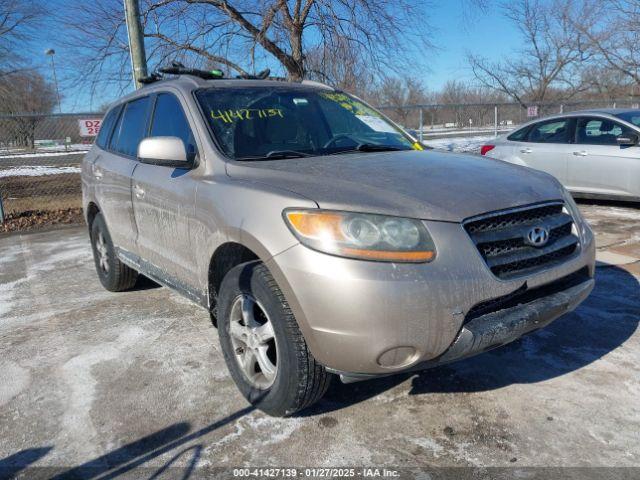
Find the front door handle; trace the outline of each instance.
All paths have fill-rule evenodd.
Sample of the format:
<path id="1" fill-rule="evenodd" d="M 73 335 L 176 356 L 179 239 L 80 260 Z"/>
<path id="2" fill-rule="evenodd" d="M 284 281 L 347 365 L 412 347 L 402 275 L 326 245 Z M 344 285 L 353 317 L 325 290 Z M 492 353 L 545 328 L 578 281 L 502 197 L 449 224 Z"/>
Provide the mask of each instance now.
<path id="1" fill-rule="evenodd" d="M 532 153 L 532 149 L 530 148 L 522 148 L 520 151 L 521 153 L 528 154 Z"/>
<path id="2" fill-rule="evenodd" d="M 578 156 L 586 156 L 588 155 L 587 151 L 583 150 L 581 151 L 575 151 L 574 150 L 573 155 Z"/>
<path id="3" fill-rule="evenodd" d="M 134 187 L 134 193 L 136 197 L 136 198 L 141 199 L 144 197 L 145 193 L 144 189 L 139 186 L 140 185 L 135 184 Z"/>

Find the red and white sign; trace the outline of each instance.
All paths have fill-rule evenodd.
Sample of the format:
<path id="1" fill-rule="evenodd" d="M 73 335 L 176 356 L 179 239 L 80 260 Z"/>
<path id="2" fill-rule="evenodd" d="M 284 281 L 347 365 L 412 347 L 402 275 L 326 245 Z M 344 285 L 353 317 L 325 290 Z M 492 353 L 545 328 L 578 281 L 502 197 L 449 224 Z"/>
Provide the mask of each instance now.
<path id="1" fill-rule="evenodd" d="M 537 117 L 538 115 L 538 106 L 528 106 L 527 109 L 527 117 Z"/>
<path id="2" fill-rule="evenodd" d="M 83 137 L 94 137 L 98 135 L 100 128 L 102 119 L 81 119 L 78 120 L 80 136 Z"/>

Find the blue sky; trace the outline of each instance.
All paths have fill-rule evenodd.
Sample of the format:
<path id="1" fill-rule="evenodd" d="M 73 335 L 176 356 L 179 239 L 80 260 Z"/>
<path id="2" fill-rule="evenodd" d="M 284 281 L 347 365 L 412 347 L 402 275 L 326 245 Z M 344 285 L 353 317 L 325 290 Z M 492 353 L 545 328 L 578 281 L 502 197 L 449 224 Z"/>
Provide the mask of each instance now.
<path id="1" fill-rule="evenodd" d="M 516 28 L 502 17 L 496 8 L 483 13 L 476 8 L 469 7 L 468 0 L 436 0 L 430 5 L 425 5 L 425 18 L 429 19 L 432 41 L 437 48 L 425 52 L 415 60 L 415 75 L 420 77 L 429 90 L 439 90 L 449 79 L 469 79 L 471 75 L 467 67 L 465 58 L 466 52 L 480 54 L 495 61 L 519 46 L 520 39 Z M 118 93 L 114 91 L 106 91 L 98 98 L 91 100 L 88 94 L 75 91 L 64 81 L 65 74 L 64 69 L 66 59 L 73 53 L 54 40 L 57 36 L 56 25 L 52 19 L 46 27 L 41 29 L 30 51 L 31 62 L 45 75 L 51 79 L 51 68 L 48 57 L 43 54 L 46 48 L 54 48 L 56 52 L 55 60 L 61 82 L 62 106 L 63 111 L 85 111 L 96 109 L 106 101 L 114 99 Z M 53 12 L 71 0 L 49 0 L 48 7 Z"/>
<path id="2" fill-rule="evenodd" d="M 447 80 L 471 78 L 466 62 L 466 52 L 482 55 L 496 61 L 519 47 L 520 39 L 516 27 L 507 21 L 495 7 L 484 13 L 475 8 L 464 8 L 464 0 L 440 0 L 427 14 L 433 26 L 433 40 L 438 50 L 424 54 L 422 65 L 423 73 L 422 77 L 427 87 L 432 90 L 438 90 Z"/>

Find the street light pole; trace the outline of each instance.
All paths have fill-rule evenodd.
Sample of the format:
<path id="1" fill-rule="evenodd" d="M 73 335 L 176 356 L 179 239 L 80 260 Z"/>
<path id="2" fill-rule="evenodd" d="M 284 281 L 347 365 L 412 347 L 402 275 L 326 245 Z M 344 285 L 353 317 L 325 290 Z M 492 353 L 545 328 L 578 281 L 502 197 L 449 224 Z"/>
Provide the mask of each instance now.
<path id="1" fill-rule="evenodd" d="M 133 78 L 136 89 L 141 88 L 142 84 L 139 80 L 147 76 L 146 52 L 145 54 L 143 31 L 140 21 L 140 13 L 138 0 L 123 0 L 126 20 Z"/>
<path id="2" fill-rule="evenodd" d="M 60 97 L 59 90 L 56 73 L 54 60 L 55 50 L 53 49 L 49 49 L 45 51 L 46 55 L 50 56 L 51 60 L 52 69 L 55 88 L 56 89 L 57 101 L 59 109 L 59 112 L 62 114 Z"/>

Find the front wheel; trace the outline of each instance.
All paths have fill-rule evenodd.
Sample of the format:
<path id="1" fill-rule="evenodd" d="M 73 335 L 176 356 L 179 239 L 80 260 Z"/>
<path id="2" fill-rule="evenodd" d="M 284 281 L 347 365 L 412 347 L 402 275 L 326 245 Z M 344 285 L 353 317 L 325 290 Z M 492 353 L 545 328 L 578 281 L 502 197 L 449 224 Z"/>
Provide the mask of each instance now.
<path id="1" fill-rule="evenodd" d="M 97 273 L 101 283 L 106 289 L 113 292 L 117 292 L 127 290 L 134 286 L 139 273 L 120 261 L 116 254 L 110 235 L 103 217 L 98 213 L 91 224 L 90 235 L 94 259 Z"/>
<path id="2" fill-rule="evenodd" d="M 265 265 L 260 262 L 248 262 L 233 268 L 225 277 L 220 288 L 217 306 L 219 336 L 226 363 L 233 379 L 241 392 L 249 402 L 271 416 L 288 416 L 313 404 L 323 396 L 329 385 L 331 377 L 324 367 L 316 362 L 308 348 L 295 319 L 281 291 Z"/>

